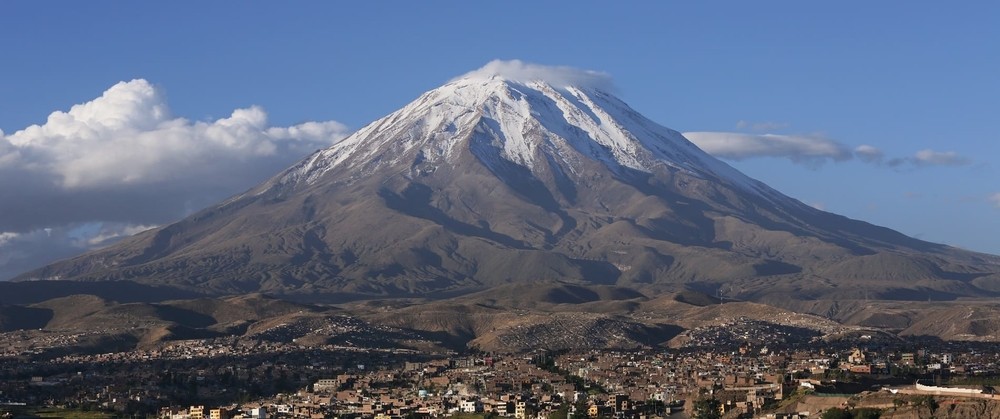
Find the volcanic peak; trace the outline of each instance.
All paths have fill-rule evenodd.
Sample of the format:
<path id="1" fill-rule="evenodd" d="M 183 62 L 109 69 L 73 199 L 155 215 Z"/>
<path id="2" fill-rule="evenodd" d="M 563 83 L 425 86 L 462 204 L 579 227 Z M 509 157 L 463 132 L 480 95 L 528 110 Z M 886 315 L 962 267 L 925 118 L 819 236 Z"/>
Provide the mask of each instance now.
<path id="1" fill-rule="evenodd" d="M 222 293 L 271 292 L 343 299 L 394 296 L 438 297 L 487 290 L 500 285 L 549 283 L 634 287 L 651 293 L 692 289 L 713 294 L 736 286 L 740 298 L 787 303 L 789 296 L 806 300 L 853 298 L 862 293 L 927 295 L 928 288 L 945 297 L 995 295 L 997 260 L 907 237 L 898 232 L 817 210 L 751 179 L 698 149 L 680 134 L 648 120 L 598 86 L 540 79 L 533 72 L 483 72 L 454 80 L 421 96 L 400 110 L 370 124 L 338 144 L 318 152 L 255 189 L 171 225 L 144 233 L 102 250 L 25 274 L 23 278 L 122 279 Z"/>
<path id="2" fill-rule="evenodd" d="M 367 177 L 386 167 L 410 167 L 420 164 L 427 165 L 454 164 L 462 150 L 470 150 L 486 165 L 492 168 L 509 162 L 533 172 L 539 161 L 557 162 L 573 176 L 578 176 L 583 160 L 600 162 L 615 173 L 633 172 L 652 173 L 662 170 L 681 171 L 698 178 L 719 181 L 755 195 L 778 197 L 774 191 L 703 152 L 677 132 L 648 120 L 619 99 L 598 87 L 602 84 L 579 76 L 592 74 L 576 70 L 579 74 L 532 68 L 519 73 L 503 72 L 489 73 L 492 64 L 428 92 L 401 109 L 366 126 L 336 145 L 316 153 L 278 177 L 279 183 L 314 183 L 330 170 L 347 167 L 353 180 Z M 550 76 L 554 81 L 523 76 Z M 568 83 L 575 79 L 583 80 L 577 85 Z"/>
<path id="3" fill-rule="evenodd" d="M 573 86 L 580 87 L 587 87 L 608 92 L 614 92 L 614 87 L 611 77 L 606 73 L 580 69 L 564 66 L 548 66 L 528 63 L 516 60 L 493 60 L 482 67 L 455 78 L 450 81 L 467 80 L 500 79 L 523 83 L 542 81 L 552 86 L 561 87 Z"/>

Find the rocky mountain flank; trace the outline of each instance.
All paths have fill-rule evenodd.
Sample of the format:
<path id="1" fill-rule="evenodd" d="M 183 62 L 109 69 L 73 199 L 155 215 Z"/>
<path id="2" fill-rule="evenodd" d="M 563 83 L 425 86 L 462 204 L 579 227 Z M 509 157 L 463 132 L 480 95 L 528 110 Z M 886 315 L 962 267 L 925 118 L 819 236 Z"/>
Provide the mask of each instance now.
<path id="1" fill-rule="evenodd" d="M 712 296 L 765 303 L 838 318 L 852 316 L 834 305 L 836 301 L 939 301 L 1000 296 L 1000 258 L 918 240 L 888 229 L 812 208 L 746 176 L 697 148 L 680 134 L 651 121 L 602 88 L 480 73 L 463 76 L 424 94 L 401 109 L 366 126 L 338 144 L 310 156 L 261 185 L 171 225 L 142 233 L 119 244 L 24 274 L 22 280 L 122 281 L 216 295 L 265 292 L 306 301 L 337 302 L 405 297 L 433 301 L 516 286 L 528 291 L 540 284 L 573 285 L 579 294 L 554 296 L 568 301 L 604 299 L 592 295 L 607 286 L 651 296 L 693 289 Z"/>

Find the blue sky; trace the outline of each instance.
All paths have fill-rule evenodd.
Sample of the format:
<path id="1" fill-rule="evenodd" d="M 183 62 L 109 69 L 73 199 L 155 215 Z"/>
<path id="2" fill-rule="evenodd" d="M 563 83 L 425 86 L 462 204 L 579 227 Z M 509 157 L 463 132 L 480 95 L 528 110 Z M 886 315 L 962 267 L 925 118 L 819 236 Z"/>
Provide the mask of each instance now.
<path id="1" fill-rule="evenodd" d="M 258 182 L 308 152 L 404 105 L 421 93 L 497 58 L 602 71 L 612 75 L 620 97 L 647 117 L 682 132 L 702 132 L 707 140 L 729 139 L 716 153 L 739 169 L 804 202 L 927 240 L 1000 254 L 1000 174 L 993 160 L 1000 155 L 1000 4 L 927 2 L 633 2 L 614 6 L 605 2 L 319 2 L 275 3 L 253 2 L 80 2 L 17 1 L 0 3 L 0 222 L 0 278 L 56 257 L 65 257 L 149 226 L 161 225 Z M 125 121 L 126 127 L 85 132 L 65 119 Z M 757 141 L 758 150 L 731 147 L 739 140 Z"/>

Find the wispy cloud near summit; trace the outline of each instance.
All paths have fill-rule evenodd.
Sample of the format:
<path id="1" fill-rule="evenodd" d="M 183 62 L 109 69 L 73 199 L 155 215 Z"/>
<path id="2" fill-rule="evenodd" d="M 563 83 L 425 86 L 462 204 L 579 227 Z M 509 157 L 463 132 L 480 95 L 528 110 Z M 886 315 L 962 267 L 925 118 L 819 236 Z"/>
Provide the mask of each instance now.
<path id="1" fill-rule="evenodd" d="M 534 81 L 542 81 L 558 87 L 574 86 L 587 87 L 608 91 L 614 91 L 614 86 L 611 76 L 606 73 L 581 69 L 565 66 L 548 66 L 523 62 L 522 60 L 492 60 L 484 66 L 478 69 L 458 77 L 452 80 L 469 79 L 485 79 L 496 77 L 523 83 Z"/>

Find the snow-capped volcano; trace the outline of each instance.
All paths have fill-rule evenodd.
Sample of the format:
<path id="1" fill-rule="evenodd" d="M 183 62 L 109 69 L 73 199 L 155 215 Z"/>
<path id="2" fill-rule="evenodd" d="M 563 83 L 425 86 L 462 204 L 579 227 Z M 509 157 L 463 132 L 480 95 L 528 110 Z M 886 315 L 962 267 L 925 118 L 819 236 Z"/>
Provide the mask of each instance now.
<path id="1" fill-rule="evenodd" d="M 495 72 L 487 71 L 501 63 L 492 63 L 483 69 L 453 80 L 443 86 L 425 93 L 403 108 L 368 125 L 338 144 L 315 154 L 286 174 L 280 182 L 299 181 L 314 182 L 326 172 L 339 167 L 349 168 L 361 176 L 406 160 L 418 159 L 430 166 L 453 163 L 470 140 L 496 150 L 488 156 L 482 154 L 483 164 L 498 158 L 532 171 L 536 164 L 554 162 L 574 174 L 582 159 L 597 161 L 618 172 L 631 170 L 649 173 L 663 169 L 684 171 L 695 176 L 730 183 L 752 193 L 770 189 L 703 152 L 677 132 L 650 121 L 611 94 L 589 84 L 603 85 L 586 79 L 582 85 L 568 84 L 573 79 L 560 73 L 550 74 L 556 81 L 525 77 L 546 77 L 544 73 L 521 75 L 498 67 Z"/>
<path id="2" fill-rule="evenodd" d="M 778 192 L 704 153 L 680 134 L 651 121 L 611 94 L 606 75 L 512 62 L 495 62 L 426 93 L 397 111 L 366 126 L 334 146 L 319 151 L 256 188 L 170 226 L 139 235 L 116 246 L 32 272 L 29 277 L 63 277 L 87 279 L 127 279 L 209 289 L 224 293 L 258 291 L 352 295 L 429 295 L 463 293 L 509 283 L 544 281 L 621 285 L 655 290 L 684 288 L 717 289 L 724 286 L 745 298 L 769 298 L 797 293 L 807 298 L 877 293 L 919 285 L 921 289 L 953 294 L 985 293 L 975 282 L 1000 272 L 995 259 L 917 240 L 887 229 L 816 210 Z"/>

